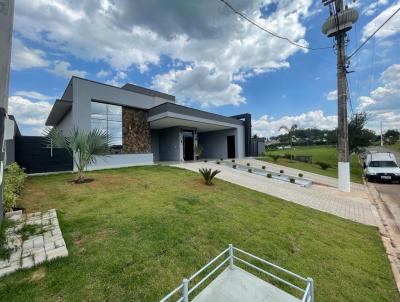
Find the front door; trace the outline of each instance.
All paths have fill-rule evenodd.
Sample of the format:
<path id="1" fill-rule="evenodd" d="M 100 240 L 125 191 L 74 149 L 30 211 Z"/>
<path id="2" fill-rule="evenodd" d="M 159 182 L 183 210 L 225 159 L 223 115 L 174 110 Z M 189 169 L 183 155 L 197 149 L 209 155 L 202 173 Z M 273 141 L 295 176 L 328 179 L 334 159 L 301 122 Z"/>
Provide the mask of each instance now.
<path id="1" fill-rule="evenodd" d="M 193 131 L 183 131 L 183 156 L 185 161 L 192 160 L 194 159 L 194 144 Z"/>
<path id="2" fill-rule="evenodd" d="M 228 158 L 235 158 L 235 136 L 231 135 L 233 136 L 227 136 L 227 150 Z"/>

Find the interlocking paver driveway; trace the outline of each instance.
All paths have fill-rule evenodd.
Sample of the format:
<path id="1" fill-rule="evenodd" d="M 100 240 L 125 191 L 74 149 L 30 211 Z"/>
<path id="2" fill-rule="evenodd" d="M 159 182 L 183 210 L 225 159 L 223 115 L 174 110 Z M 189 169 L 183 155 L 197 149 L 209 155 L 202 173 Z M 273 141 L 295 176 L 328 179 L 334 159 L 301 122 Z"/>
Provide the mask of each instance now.
<path id="1" fill-rule="evenodd" d="M 370 225 L 376 225 L 375 217 L 376 211 L 370 202 L 366 191 L 361 185 L 357 185 L 358 190 L 351 193 L 342 193 L 333 187 L 315 184 L 307 188 L 254 174 L 249 173 L 245 171 L 235 170 L 230 167 L 210 162 L 193 162 L 187 163 L 172 164 L 175 166 L 197 172 L 199 168 L 206 167 L 222 170 L 216 177 L 235 184 L 287 200 L 305 206 L 335 215 L 347 219 Z"/>

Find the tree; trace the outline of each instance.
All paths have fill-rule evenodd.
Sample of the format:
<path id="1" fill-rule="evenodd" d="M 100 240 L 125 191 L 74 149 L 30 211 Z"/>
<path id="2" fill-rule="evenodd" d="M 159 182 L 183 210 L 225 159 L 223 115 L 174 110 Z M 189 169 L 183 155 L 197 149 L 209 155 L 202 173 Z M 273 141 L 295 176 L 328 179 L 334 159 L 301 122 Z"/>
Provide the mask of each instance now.
<path id="1" fill-rule="evenodd" d="M 293 158 L 292 147 L 294 135 L 298 127 L 296 124 L 293 124 L 290 128 L 284 125 L 279 128 L 279 132 L 281 130 L 286 130 L 288 135 L 290 147 L 291 147 L 291 161 Z"/>
<path id="2" fill-rule="evenodd" d="M 395 144 L 400 138 L 400 132 L 398 130 L 394 129 L 390 129 L 385 132 L 384 137 L 385 141 L 389 144 Z"/>
<path id="3" fill-rule="evenodd" d="M 107 155 L 109 151 L 111 143 L 111 139 L 109 135 L 107 135 L 105 131 L 96 129 L 86 132 L 75 128 L 65 135 L 58 129 L 52 128 L 45 131 L 47 143 L 57 148 L 65 148 L 71 155 L 78 172 L 78 178 L 74 181 L 77 183 L 82 183 L 85 179 L 84 173 L 89 165 L 96 163 L 96 155 Z"/>
<path id="4" fill-rule="evenodd" d="M 363 112 L 361 113 L 357 113 L 352 115 L 351 119 L 348 125 L 349 141 L 349 148 L 350 154 L 354 152 L 358 152 L 361 147 L 366 147 L 370 145 L 374 140 L 376 135 L 373 131 L 365 128 L 366 123 L 368 119 L 367 113 Z"/>

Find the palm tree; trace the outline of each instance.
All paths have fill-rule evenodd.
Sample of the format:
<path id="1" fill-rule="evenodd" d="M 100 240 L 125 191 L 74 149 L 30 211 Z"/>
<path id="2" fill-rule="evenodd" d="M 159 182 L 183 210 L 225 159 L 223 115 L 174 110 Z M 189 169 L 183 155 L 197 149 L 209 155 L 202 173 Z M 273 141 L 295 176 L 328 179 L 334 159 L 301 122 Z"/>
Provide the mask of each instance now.
<path id="1" fill-rule="evenodd" d="M 283 125 L 279 128 L 279 132 L 280 130 L 284 130 L 288 132 L 289 142 L 291 149 L 291 161 L 293 158 L 292 149 L 292 145 L 295 132 L 296 131 L 298 127 L 297 124 L 293 124 L 290 128 L 284 125 Z"/>
<path id="2" fill-rule="evenodd" d="M 71 155 L 78 172 L 78 178 L 74 181 L 77 183 L 82 183 L 85 179 L 84 173 L 88 165 L 96 163 L 96 155 L 106 155 L 109 151 L 109 147 L 111 144 L 111 138 L 105 131 L 97 129 L 89 131 L 81 131 L 77 128 L 75 128 L 65 135 L 59 129 L 53 128 L 49 128 L 45 130 L 46 140 L 48 144 L 58 148 L 65 148 Z"/>

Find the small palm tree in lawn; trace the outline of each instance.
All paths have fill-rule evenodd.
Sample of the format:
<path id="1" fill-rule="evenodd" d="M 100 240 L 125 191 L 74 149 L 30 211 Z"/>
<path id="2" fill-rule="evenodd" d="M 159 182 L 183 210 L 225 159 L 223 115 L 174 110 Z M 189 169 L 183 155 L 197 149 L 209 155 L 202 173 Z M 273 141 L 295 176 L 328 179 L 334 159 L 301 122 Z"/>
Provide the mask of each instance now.
<path id="1" fill-rule="evenodd" d="M 212 181 L 215 176 L 222 171 L 216 170 L 213 171 L 211 168 L 200 168 L 199 171 L 202 175 L 204 179 L 206 185 L 212 185 Z"/>
<path id="2" fill-rule="evenodd" d="M 45 130 L 46 142 L 56 148 L 65 148 L 71 155 L 78 172 L 78 178 L 74 181 L 77 183 L 82 183 L 85 181 L 85 177 L 84 173 L 89 165 L 96 163 L 96 155 L 106 155 L 109 153 L 111 142 L 111 138 L 104 130 L 94 129 L 90 131 L 83 131 L 75 128 L 66 134 L 55 128 L 49 128 Z"/>
<path id="3" fill-rule="evenodd" d="M 295 132 L 296 131 L 298 127 L 297 124 L 293 124 L 290 128 L 284 125 L 283 125 L 279 128 L 279 132 L 281 130 L 285 130 L 288 134 L 290 147 L 291 149 L 291 161 L 293 158 L 293 148 L 292 143 L 293 145 L 293 140 Z"/>

